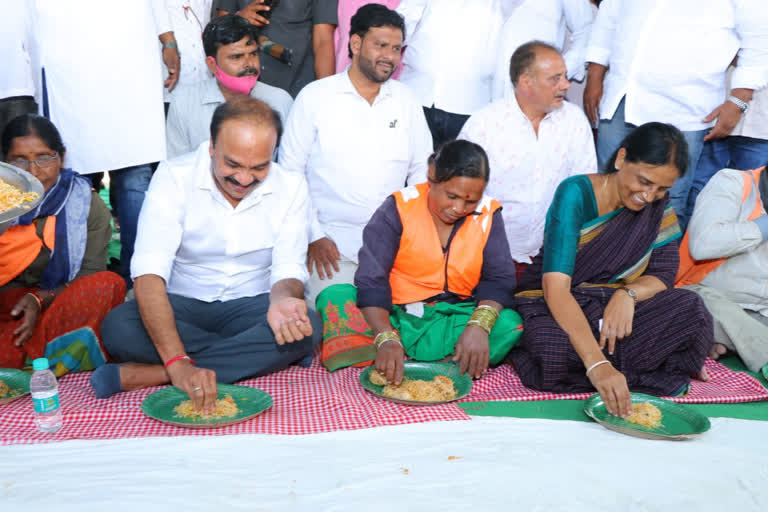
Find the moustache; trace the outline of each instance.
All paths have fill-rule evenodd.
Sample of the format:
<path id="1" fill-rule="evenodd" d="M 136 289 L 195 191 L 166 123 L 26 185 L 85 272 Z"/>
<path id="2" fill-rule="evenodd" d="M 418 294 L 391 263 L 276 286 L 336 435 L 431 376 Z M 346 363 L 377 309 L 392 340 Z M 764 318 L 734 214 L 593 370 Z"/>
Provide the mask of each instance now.
<path id="1" fill-rule="evenodd" d="M 238 77 L 249 76 L 257 76 L 261 73 L 259 68 L 246 68 L 237 75 Z"/>
<path id="2" fill-rule="evenodd" d="M 246 185 L 239 182 L 234 178 L 230 176 L 223 178 L 227 181 L 240 187 L 246 188 L 250 188 L 257 185 L 261 183 L 261 182 L 262 181 L 255 177 L 251 183 Z"/>

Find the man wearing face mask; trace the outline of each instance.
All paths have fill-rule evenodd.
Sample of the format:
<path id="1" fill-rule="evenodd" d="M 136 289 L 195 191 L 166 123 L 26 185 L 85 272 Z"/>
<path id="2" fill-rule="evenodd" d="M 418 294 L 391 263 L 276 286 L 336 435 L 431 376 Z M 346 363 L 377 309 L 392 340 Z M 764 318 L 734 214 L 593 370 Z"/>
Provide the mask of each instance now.
<path id="1" fill-rule="evenodd" d="M 280 149 L 280 163 L 286 170 L 307 176 L 312 203 L 310 243 L 308 253 L 310 277 L 308 288 L 311 304 L 321 290 L 333 284 L 352 283 L 362 242 L 362 231 L 375 210 L 388 195 L 402 188 L 406 182 L 411 185 L 426 181 L 427 160 L 432 151 L 431 136 L 420 104 L 405 85 L 389 79 L 399 64 L 404 34 L 404 21 L 398 13 L 378 4 L 366 4 L 351 19 L 349 50 L 352 62 L 347 71 L 313 82 L 300 91 L 289 117 Z"/>
<path id="2" fill-rule="evenodd" d="M 179 85 L 174 91 L 167 119 L 167 150 L 169 158 L 193 151 L 209 137 L 208 129 L 213 111 L 221 104 L 238 95 L 249 95 L 266 103 L 280 114 L 281 122 L 285 123 L 293 101 L 292 97 L 283 90 L 258 81 L 260 73 L 259 49 L 256 41 L 257 29 L 240 16 L 230 14 L 212 20 L 206 27 L 203 34 L 203 43 L 206 56 L 206 65 L 211 73 L 206 80 L 190 85 Z"/>
<path id="3" fill-rule="evenodd" d="M 153 178 L 139 220 L 139 234 L 131 267 L 137 301 L 126 302 L 111 312 L 102 325 L 103 344 L 112 358 L 124 363 L 101 366 L 91 379 L 97 397 L 105 398 L 117 392 L 170 383 L 187 392 L 198 409 L 211 410 L 217 395 L 216 381 L 229 383 L 249 377 L 269 374 L 295 363 L 308 364 L 322 332 L 322 325 L 303 299 L 306 276 L 307 221 L 309 202 L 307 185 L 302 176 L 288 173 L 271 161 L 278 138 L 279 121 L 275 112 L 261 101 L 240 95 L 216 108 L 210 126 L 210 143 L 203 143 L 196 152 L 162 163 Z"/>

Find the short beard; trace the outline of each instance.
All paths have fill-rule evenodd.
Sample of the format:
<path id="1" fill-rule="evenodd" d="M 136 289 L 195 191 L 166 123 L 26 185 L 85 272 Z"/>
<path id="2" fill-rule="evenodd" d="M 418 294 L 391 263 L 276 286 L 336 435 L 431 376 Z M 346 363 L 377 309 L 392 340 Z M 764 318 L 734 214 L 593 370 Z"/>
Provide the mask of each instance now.
<path id="1" fill-rule="evenodd" d="M 375 83 L 383 83 L 387 81 L 392 75 L 396 67 L 393 65 L 392 71 L 383 78 L 376 74 L 375 69 L 375 63 L 368 59 L 361 56 L 358 59 L 358 68 L 363 75 L 370 80 Z"/>

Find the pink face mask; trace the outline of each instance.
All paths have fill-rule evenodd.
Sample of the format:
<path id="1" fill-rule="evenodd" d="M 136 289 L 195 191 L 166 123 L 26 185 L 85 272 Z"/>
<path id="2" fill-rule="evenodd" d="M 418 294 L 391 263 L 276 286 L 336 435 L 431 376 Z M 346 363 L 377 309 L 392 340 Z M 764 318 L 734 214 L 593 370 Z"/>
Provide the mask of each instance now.
<path id="1" fill-rule="evenodd" d="M 235 93 L 247 95 L 249 94 L 257 82 L 260 74 L 260 72 L 254 76 L 244 76 L 240 77 L 232 76 L 226 73 L 214 62 L 216 70 L 213 74 L 219 82 L 227 89 Z"/>

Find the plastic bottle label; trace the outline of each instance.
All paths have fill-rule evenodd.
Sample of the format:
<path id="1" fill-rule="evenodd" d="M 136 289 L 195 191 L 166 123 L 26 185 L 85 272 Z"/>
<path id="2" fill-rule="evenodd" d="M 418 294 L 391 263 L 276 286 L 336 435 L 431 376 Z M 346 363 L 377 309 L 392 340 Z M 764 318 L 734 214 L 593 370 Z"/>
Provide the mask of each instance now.
<path id="1" fill-rule="evenodd" d="M 33 401 L 34 411 L 40 413 L 45 413 L 54 411 L 58 409 L 60 405 L 59 402 L 59 396 L 57 390 L 45 393 L 37 393 L 32 397 Z"/>

